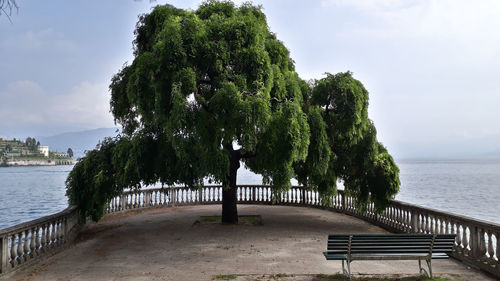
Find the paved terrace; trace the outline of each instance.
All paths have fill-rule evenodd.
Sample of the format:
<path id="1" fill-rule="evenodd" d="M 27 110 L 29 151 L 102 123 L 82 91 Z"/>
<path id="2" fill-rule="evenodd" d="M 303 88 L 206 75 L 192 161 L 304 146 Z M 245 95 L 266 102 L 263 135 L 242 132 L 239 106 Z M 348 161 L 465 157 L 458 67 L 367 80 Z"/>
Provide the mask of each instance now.
<path id="1" fill-rule="evenodd" d="M 57 254 L 40 262 L 36 266 L 25 269 L 10 277 L 13 280 L 213 280 L 216 275 L 223 274 L 249 275 L 258 276 L 281 273 L 301 275 L 293 280 L 308 280 L 306 274 L 334 274 L 341 271 L 341 261 L 326 261 L 322 254 L 326 247 L 327 233 L 386 233 L 386 231 L 354 217 L 324 210 L 304 207 L 239 205 L 239 215 L 261 215 L 263 224 L 258 226 L 246 225 L 225 225 L 197 222 L 201 216 L 221 215 L 220 205 L 202 205 L 143 210 L 108 216 L 97 224 L 91 224 L 78 238 L 77 243 Z M 418 275 L 418 261 L 356 261 L 351 264 L 354 274 L 387 275 Z M 476 281 L 493 279 L 454 260 L 433 260 L 434 274 Z M 241 281 L 249 276 L 238 276 Z"/>

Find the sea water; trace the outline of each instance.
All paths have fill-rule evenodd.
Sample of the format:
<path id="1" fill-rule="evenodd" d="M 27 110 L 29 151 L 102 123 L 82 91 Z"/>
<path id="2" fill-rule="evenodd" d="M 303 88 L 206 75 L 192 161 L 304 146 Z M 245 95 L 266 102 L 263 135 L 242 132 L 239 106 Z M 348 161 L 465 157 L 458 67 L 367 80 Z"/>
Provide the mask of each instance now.
<path id="1" fill-rule="evenodd" d="M 453 159 L 415 159 L 411 160 L 397 160 L 400 171 L 401 187 L 396 199 L 398 200 L 453 213 L 467 216 L 500 224 L 500 159 L 465 159 L 461 160 Z M 14 167 L 0 168 L 0 229 L 48 215 L 61 211 L 67 207 L 67 199 L 65 195 L 65 181 L 73 166 L 48 166 L 46 167 Z M 238 184 L 262 184 L 261 177 L 241 168 L 238 173 Z"/>

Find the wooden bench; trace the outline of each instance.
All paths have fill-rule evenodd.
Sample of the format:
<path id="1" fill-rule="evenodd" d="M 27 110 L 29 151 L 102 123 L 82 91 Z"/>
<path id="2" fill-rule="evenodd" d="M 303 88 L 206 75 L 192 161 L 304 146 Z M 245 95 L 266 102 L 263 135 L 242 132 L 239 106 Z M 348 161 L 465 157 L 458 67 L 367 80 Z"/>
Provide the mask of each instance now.
<path id="1" fill-rule="evenodd" d="M 343 234 L 335 235 L 332 234 L 328 236 L 327 251 L 323 253 L 327 260 L 342 260 L 342 269 L 344 274 L 351 277 L 350 263 L 355 260 L 418 260 L 419 263 L 420 273 L 432 277 L 432 268 L 431 259 L 448 259 L 448 254 L 452 252 L 455 241 L 455 234 Z M 425 260 L 428 266 L 429 272 L 424 269 L 421 264 L 421 260 Z M 347 264 L 347 272 L 344 267 L 344 260 Z"/>

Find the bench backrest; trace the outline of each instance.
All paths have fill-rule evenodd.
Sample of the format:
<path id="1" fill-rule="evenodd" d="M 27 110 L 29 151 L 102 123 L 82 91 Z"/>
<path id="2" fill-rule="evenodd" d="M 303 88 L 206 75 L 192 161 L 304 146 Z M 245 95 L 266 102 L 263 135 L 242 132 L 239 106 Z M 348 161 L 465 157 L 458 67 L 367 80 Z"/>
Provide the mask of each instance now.
<path id="1" fill-rule="evenodd" d="M 328 236 L 327 252 L 331 253 L 340 254 L 426 254 L 447 254 L 452 252 L 455 240 L 455 234 L 346 234 L 334 235 L 332 234 Z"/>

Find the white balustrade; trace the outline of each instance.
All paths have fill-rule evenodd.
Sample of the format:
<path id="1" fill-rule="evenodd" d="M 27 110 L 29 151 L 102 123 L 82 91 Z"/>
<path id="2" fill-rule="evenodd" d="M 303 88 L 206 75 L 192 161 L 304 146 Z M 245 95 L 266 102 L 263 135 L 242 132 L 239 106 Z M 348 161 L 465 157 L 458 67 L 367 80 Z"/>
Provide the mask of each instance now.
<path id="1" fill-rule="evenodd" d="M 61 249 L 73 239 L 77 232 L 78 218 L 78 211 L 76 207 L 68 207 L 67 209 L 59 213 L 0 230 L 0 272 L 2 275 L 16 270 L 27 265 L 45 255 L 56 252 Z"/>
<path id="2" fill-rule="evenodd" d="M 285 192 L 273 192 L 269 186 L 259 185 L 238 185 L 237 196 L 239 204 L 251 204 L 308 206 L 326 209 L 355 216 L 397 233 L 453 233 L 457 235 L 454 250 L 452 256 L 465 262 L 470 263 L 500 278 L 500 225 L 397 201 L 390 201 L 389 206 L 381 213 L 376 213 L 374 204 L 370 203 L 363 208 L 358 205 L 355 199 L 340 189 L 337 194 L 326 200 L 315 191 L 295 186 Z M 59 248 L 67 243 L 69 234 L 74 230 L 77 223 L 77 211 L 74 207 L 57 214 L 0 231 L 0 270 L 2 274 L 13 270 Z M 222 204 L 222 185 L 213 185 L 192 189 L 181 187 L 170 187 L 127 191 L 109 201 L 105 211 L 109 215 L 130 210 L 200 204 Z"/>

